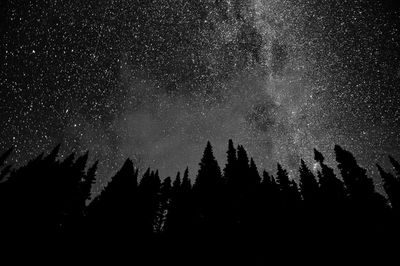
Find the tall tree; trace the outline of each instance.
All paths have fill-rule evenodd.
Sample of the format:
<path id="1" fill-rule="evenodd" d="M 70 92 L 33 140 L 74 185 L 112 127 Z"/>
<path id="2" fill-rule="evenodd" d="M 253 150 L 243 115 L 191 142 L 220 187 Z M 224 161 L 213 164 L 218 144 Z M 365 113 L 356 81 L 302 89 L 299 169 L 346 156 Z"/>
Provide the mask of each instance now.
<path id="1" fill-rule="evenodd" d="M 195 181 L 194 188 L 199 193 L 206 195 L 205 193 L 215 190 L 221 183 L 221 173 L 220 168 L 217 161 L 214 156 L 211 144 L 210 142 L 207 142 L 207 145 L 204 151 L 203 156 L 199 165 L 200 167 Z"/>
<path id="2" fill-rule="evenodd" d="M 319 200 L 319 186 L 317 181 L 314 175 L 311 171 L 306 164 L 302 158 L 301 160 L 301 164 L 299 170 L 300 175 L 300 179 L 299 184 L 302 196 L 306 205 L 306 207 L 315 208 Z"/>
<path id="3" fill-rule="evenodd" d="M 129 159 L 127 159 L 119 171 L 113 176 L 111 180 L 98 197 L 93 200 L 88 207 L 89 225 L 92 228 L 94 237 L 98 237 L 101 231 L 105 237 L 112 238 L 130 238 L 135 233 L 137 222 L 137 183 L 138 171 L 134 169 L 133 162 Z"/>
<path id="4" fill-rule="evenodd" d="M 214 156 L 211 144 L 207 141 L 207 145 L 204 151 L 203 156 L 199 164 L 200 166 L 193 189 L 195 194 L 196 210 L 196 215 L 198 219 L 199 232 L 203 232 L 204 236 L 216 230 L 219 218 L 221 207 L 221 192 L 222 180 L 220 168 L 217 161 Z"/>
<path id="5" fill-rule="evenodd" d="M 377 163 L 377 167 L 381 177 L 383 180 L 383 186 L 387 194 L 392 207 L 395 211 L 400 213 L 400 179 L 396 178 L 392 173 L 388 172 L 387 172 L 378 164 Z"/>
<path id="6" fill-rule="evenodd" d="M 336 159 L 338 163 L 338 167 L 342 175 L 344 182 L 349 194 L 349 202 L 352 213 L 352 219 L 354 222 L 353 229 L 357 238 L 364 238 L 368 235 L 369 236 L 376 234 L 380 226 L 383 226 L 383 220 L 387 214 L 387 204 L 385 198 L 375 190 L 375 186 L 372 179 L 367 176 L 365 169 L 359 166 L 355 158 L 351 153 L 336 145 L 335 148 Z M 369 234 L 366 234 L 362 231 L 369 231 Z"/>
<path id="7" fill-rule="evenodd" d="M 159 195 L 161 182 L 158 172 L 151 171 L 149 167 L 144 174 L 139 184 L 138 189 L 138 202 L 140 202 L 139 209 L 138 217 L 140 223 L 139 228 L 141 228 L 143 234 L 148 236 L 154 233 L 155 229 L 155 223 L 159 206 L 160 199 Z"/>
<path id="8" fill-rule="evenodd" d="M 252 157 L 250 161 L 249 171 L 249 175 L 248 177 L 250 185 L 254 186 L 260 184 L 261 180 L 261 178 L 256 165 Z"/>
<path id="9" fill-rule="evenodd" d="M 224 169 L 224 177 L 227 182 L 232 182 L 232 179 L 234 179 L 236 174 L 237 159 L 236 150 L 234 147 L 234 145 L 232 139 L 230 139 L 228 145 L 227 158 L 227 162 Z"/>
<path id="10" fill-rule="evenodd" d="M 323 156 L 318 150 L 314 149 L 314 158 L 319 164 L 321 169 L 318 171 L 318 175 L 320 187 L 320 194 L 321 200 L 323 205 L 326 210 L 332 211 L 332 209 L 337 207 L 341 208 L 345 202 L 347 193 L 344 184 L 341 180 L 337 178 L 332 168 L 325 164 Z"/>
<path id="11" fill-rule="evenodd" d="M 162 233 L 164 230 L 165 224 L 171 201 L 172 191 L 171 179 L 170 177 L 166 177 L 163 181 L 160 188 L 159 205 L 159 207 L 156 215 L 155 228 L 155 232 L 158 233 Z"/>

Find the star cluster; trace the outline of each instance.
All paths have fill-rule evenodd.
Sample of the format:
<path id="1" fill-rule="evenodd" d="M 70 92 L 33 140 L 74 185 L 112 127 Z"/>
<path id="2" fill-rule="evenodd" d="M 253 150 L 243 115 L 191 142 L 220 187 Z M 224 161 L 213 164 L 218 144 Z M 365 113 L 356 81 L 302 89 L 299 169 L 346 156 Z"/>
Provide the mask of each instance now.
<path id="1" fill-rule="evenodd" d="M 15 146 L 14 162 L 23 163 L 43 150 L 49 150 L 59 142 L 63 143 L 63 152 L 91 150 L 91 160 L 100 159 L 105 166 L 101 170 L 104 181 L 128 157 L 132 157 L 140 167 L 152 166 L 160 169 L 162 176 L 171 175 L 188 165 L 195 172 L 206 141 L 212 140 L 218 160 L 223 164 L 228 138 L 244 145 L 262 168 L 272 170 L 278 160 L 294 174 L 301 157 L 313 165 L 312 149 L 316 148 L 326 154 L 329 163 L 333 163 L 332 145 L 339 144 L 352 151 L 373 174 L 373 163 L 383 160 L 386 154 L 398 155 L 400 107 L 399 81 L 400 73 L 399 13 L 392 2 L 367 1 L 265 0 L 192 0 L 37 1 L 6 1 L 2 4 L 1 27 L 0 122 L 1 126 L 0 147 L 3 151 L 11 145 Z"/>

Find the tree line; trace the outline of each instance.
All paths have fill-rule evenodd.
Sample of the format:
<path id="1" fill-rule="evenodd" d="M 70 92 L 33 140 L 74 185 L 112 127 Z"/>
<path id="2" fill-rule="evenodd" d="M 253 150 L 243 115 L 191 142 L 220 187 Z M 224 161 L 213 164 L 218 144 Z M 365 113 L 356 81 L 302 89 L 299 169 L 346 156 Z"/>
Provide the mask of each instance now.
<path id="1" fill-rule="evenodd" d="M 398 238 L 400 213 L 400 163 L 390 156 L 391 170 L 377 165 L 387 197 L 377 192 L 373 181 L 350 152 L 337 145 L 334 150 L 340 176 L 336 175 L 334 169 L 325 163 L 324 156 L 314 148 L 314 160 L 319 166 L 317 171 L 312 171 L 304 161 L 300 161 L 297 183 L 288 173 L 279 162 L 275 173 L 260 171 L 241 144 L 235 147 L 233 141 L 229 139 L 226 164 L 222 169 L 214 156 L 211 144 L 207 143 L 194 182 L 189 177 L 189 168 L 172 178 L 168 177 L 161 179 L 157 170 L 148 169 L 141 175 L 131 160 L 127 159 L 100 194 L 87 204 L 94 183 L 99 162 L 88 165 L 88 152 L 81 155 L 73 153 L 63 159 L 59 158 L 60 144 L 47 154 L 42 153 L 18 169 L 6 163 L 13 149 L 9 149 L 0 156 L 0 232 L 17 240 L 47 238 L 55 243 L 61 239 L 66 243 L 72 241 L 78 250 L 93 249 L 120 252 L 131 255 L 133 245 L 151 253 L 135 251 L 144 259 L 152 262 L 167 260 L 187 262 L 201 261 L 206 264 L 206 258 L 220 258 L 222 264 L 250 264 L 249 260 L 263 260 L 269 256 L 279 257 L 292 249 L 313 252 L 317 250 L 348 252 L 352 250 L 375 250 Z"/>

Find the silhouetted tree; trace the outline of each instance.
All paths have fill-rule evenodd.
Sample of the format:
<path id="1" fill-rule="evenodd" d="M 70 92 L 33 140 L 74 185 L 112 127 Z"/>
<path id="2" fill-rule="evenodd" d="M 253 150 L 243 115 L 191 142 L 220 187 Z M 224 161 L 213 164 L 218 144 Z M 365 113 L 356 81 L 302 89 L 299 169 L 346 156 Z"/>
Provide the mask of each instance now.
<path id="1" fill-rule="evenodd" d="M 128 239 L 136 234 L 136 230 L 139 230 L 137 221 L 138 217 L 137 210 L 137 181 L 138 171 L 134 169 L 133 162 L 129 159 L 127 159 L 119 171 L 114 175 L 109 183 L 103 190 L 100 195 L 95 198 L 90 204 L 88 208 L 89 225 L 93 229 L 92 236 L 102 235 L 107 238 L 124 238 Z"/>
<path id="2" fill-rule="evenodd" d="M 303 197 L 306 208 L 310 208 L 314 210 L 312 211 L 318 211 L 314 208 L 317 208 L 317 204 L 319 203 L 319 186 L 317 181 L 314 175 L 303 160 L 301 160 L 301 164 L 299 170 L 300 175 L 300 179 L 299 184 L 302 196 Z"/>
<path id="3" fill-rule="evenodd" d="M 324 158 L 322 154 L 314 148 L 314 159 L 318 162 L 320 166 L 320 170 L 318 172 L 319 181 L 320 189 L 320 198 L 325 210 L 332 212 L 334 208 L 342 208 L 345 203 L 347 193 L 344 185 L 342 181 L 337 178 L 334 172 L 334 170 L 324 163 Z"/>
<path id="4" fill-rule="evenodd" d="M 233 182 L 234 183 L 235 182 L 236 174 L 237 159 L 236 150 L 234 147 L 233 141 L 230 138 L 228 145 L 227 158 L 227 162 L 224 169 L 224 177 L 228 184 Z"/>
<path id="5" fill-rule="evenodd" d="M 250 169 L 248 156 L 246 151 L 243 146 L 239 145 L 238 144 L 237 151 L 237 157 L 238 155 L 237 162 L 237 166 L 238 184 L 239 188 L 243 188 L 247 186 L 249 183 L 249 171 Z"/>
<path id="6" fill-rule="evenodd" d="M 281 207 L 280 202 L 281 198 L 279 185 L 275 181 L 274 177 L 264 170 L 263 173 L 263 179 L 260 186 L 261 194 L 262 208 L 260 211 L 262 216 L 261 221 L 265 227 L 261 228 L 262 235 L 268 237 L 268 236 L 275 240 L 278 236 L 279 232 L 276 230 L 271 230 L 271 228 L 278 228 L 280 221 L 279 217 L 280 213 L 279 212 Z"/>
<path id="7" fill-rule="evenodd" d="M 98 167 L 99 161 L 95 161 L 91 167 L 88 170 L 86 174 L 81 183 L 82 198 L 86 200 L 84 201 L 90 200 L 91 196 L 91 189 L 94 184 L 95 184 L 96 180 L 96 174 Z"/>
<path id="8" fill-rule="evenodd" d="M 204 197 L 206 193 L 213 191 L 221 184 L 221 173 L 220 168 L 213 154 L 212 147 L 208 141 L 203 156 L 199 165 L 200 166 L 198 174 L 195 181 L 194 188 L 196 192 L 202 194 L 199 196 Z"/>
<path id="9" fill-rule="evenodd" d="M 193 210 L 194 206 L 192 200 L 191 182 L 188 176 L 188 168 L 186 168 L 181 182 L 180 179 L 180 175 L 179 171 L 176 178 L 173 183 L 171 197 L 171 201 L 169 207 L 165 224 L 165 232 L 169 235 L 179 238 L 185 237 L 189 237 L 189 232 L 192 225 Z"/>
<path id="10" fill-rule="evenodd" d="M 256 186 L 256 185 L 260 184 L 261 180 L 261 178 L 258 171 L 257 167 L 253 159 L 254 158 L 251 158 L 250 163 L 249 170 L 249 174 L 248 179 L 249 177 L 249 182 L 252 186 Z"/>
<path id="11" fill-rule="evenodd" d="M 387 194 L 392 207 L 396 212 L 400 212 L 400 180 L 393 175 L 392 173 L 388 172 L 387 172 L 378 164 L 377 163 L 377 167 L 381 177 L 383 180 L 383 186 Z"/>
<path id="12" fill-rule="evenodd" d="M 336 160 L 338 161 L 338 166 L 349 194 L 349 202 L 352 213 L 352 220 L 354 221 L 353 230 L 357 230 L 359 236 L 366 237 L 365 231 L 378 230 L 382 223 L 387 211 L 386 199 L 383 196 L 376 192 L 373 180 L 366 175 L 366 170 L 358 165 L 353 155 L 339 146 L 335 145 Z M 374 233 L 370 232 L 370 236 Z"/>
<path id="13" fill-rule="evenodd" d="M 163 231 L 166 220 L 169 207 L 171 199 L 172 188 L 171 183 L 171 179 L 172 178 L 168 177 L 163 180 L 160 190 L 159 203 L 159 208 L 157 212 L 155 224 L 155 232 L 159 233 Z"/>
<path id="14" fill-rule="evenodd" d="M 204 151 L 203 156 L 199 165 L 200 166 L 193 189 L 195 194 L 196 209 L 197 220 L 200 231 L 211 233 L 209 232 L 216 230 L 217 221 L 221 207 L 221 190 L 222 180 L 220 168 L 214 156 L 211 144 L 207 141 L 207 145 Z"/>
<path id="15" fill-rule="evenodd" d="M 140 222 L 139 227 L 142 232 L 144 236 L 150 236 L 154 233 L 155 229 L 155 225 L 157 214 L 159 209 L 160 195 L 160 187 L 161 183 L 158 171 L 155 172 L 150 170 L 149 167 L 144 174 L 139 184 L 138 189 L 138 202 L 140 202 L 139 207 L 138 217 Z"/>

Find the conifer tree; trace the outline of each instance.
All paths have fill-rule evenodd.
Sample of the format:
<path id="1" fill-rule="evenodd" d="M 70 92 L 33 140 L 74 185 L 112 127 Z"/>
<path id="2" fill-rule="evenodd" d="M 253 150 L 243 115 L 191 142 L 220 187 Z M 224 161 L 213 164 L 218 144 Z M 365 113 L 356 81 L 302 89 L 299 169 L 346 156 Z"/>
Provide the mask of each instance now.
<path id="1" fill-rule="evenodd" d="M 302 196 L 306 205 L 306 206 L 311 208 L 315 207 L 319 200 L 319 186 L 317 181 L 314 175 L 303 160 L 301 158 L 301 165 L 299 170 L 300 176 L 300 182 L 299 184 Z"/>
<path id="2" fill-rule="evenodd" d="M 172 190 L 171 179 L 172 178 L 168 177 L 163 180 L 163 181 L 160 188 L 159 205 L 159 207 L 156 215 L 155 228 L 155 232 L 157 233 L 161 233 L 164 229 L 165 224 L 169 207 L 171 202 L 171 196 Z"/>
<path id="3" fill-rule="evenodd" d="M 197 192 L 201 194 L 209 192 L 215 190 L 221 183 L 221 173 L 220 168 L 213 154 L 211 143 L 207 141 L 207 145 L 204 151 L 203 156 L 199 165 L 200 166 L 196 180 L 194 186 Z"/>
<path id="4" fill-rule="evenodd" d="M 387 172 L 378 164 L 377 163 L 377 167 L 381 177 L 383 180 L 383 186 L 387 194 L 392 207 L 395 211 L 395 212 L 399 212 L 400 210 L 400 180 L 393 175 L 392 173 L 388 172 Z"/>
<path id="5" fill-rule="evenodd" d="M 250 161 L 249 172 L 249 183 L 254 186 L 260 184 L 261 180 L 261 178 L 258 171 L 257 167 L 252 157 Z"/>
<path id="6" fill-rule="evenodd" d="M 279 186 L 281 191 L 288 191 L 290 186 L 289 176 L 287 171 L 278 163 L 277 166 L 277 180 L 276 178 L 277 183 Z"/>
<path id="7" fill-rule="evenodd" d="M 199 232 L 207 233 L 211 233 L 211 231 L 216 230 L 216 226 L 221 209 L 221 190 L 222 180 L 220 168 L 217 161 L 214 156 L 211 144 L 207 141 L 207 145 L 204 151 L 200 164 L 200 166 L 193 189 L 195 194 L 196 214 L 199 228 Z"/>
<path id="8" fill-rule="evenodd" d="M 341 208 L 345 202 L 347 193 L 345 188 L 343 182 L 336 177 L 334 170 L 324 163 L 324 158 L 322 154 L 314 148 L 314 158 L 319 164 L 321 169 L 318 172 L 319 181 L 320 187 L 320 195 L 322 203 L 325 209 L 332 211 L 332 208 Z"/>
<path id="9" fill-rule="evenodd" d="M 228 145 L 227 158 L 227 162 L 224 169 L 224 177 L 227 182 L 232 182 L 232 179 L 235 178 L 236 172 L 236 167 L 237 159 L 236 150 L 234 147 L 233 141 L 230 138 Z"/>
<path id="10" fill-rule="evenodd" d="M 175 198 L 177 194 L 181 188 L 181 183 L 182 183 L 180 175 L 180 172 L 178 171 L 174 181 L 173 182 L 171 190 L 171 198 Z"/>
<path id="11" fill-rule="evenodd" d="M 141 180 L 138 187 L 138 202 L 140 202 L 139 207 L 138 217 L 140 223 L 139 228 L 141 228 L 143 234 L 148 236 L 154 233 L 155 229 L 156 216 L 158 211 L 160 198 L 159 197 L 160 187 L 161 183 L 158 171 L 155 172 L 150 170 L 150 168 L 148 168 Z"/>
<path id="12" fill-rule="evenodd" d="M 352 229 L 356 238 L 362 237 L 366 237 L 365 232 L 362 232 L 369 230 L 371 234 L 376 234 L 376 230 L 381 226 L 387 214 L 387 207 L 386 199 L 381 194 L 377 193 L 372 179 L 367 176 L 365 169 L 359 166 L 355 158 L 351 153 L 336 145 L 335 148 L 336 159 L 338 163 L 338 167 L 342 175 L 344 182 L 349 194 L 349 202 L 351 211 L 352 219 L 354 222 Z"/>
<path id="13" fill-rule="evenodd" d="M 91 197 L 91 190 L 96 180 L 96 174 L 98 167 L 99 162 L 98 160 L 93 163 L 93 164 L 88 170 L 82 181 L 81 188 L 82 194 L 82 198 L 86 200 L 85 201 L 89 200 Z"/>
<path id="14" fill-rule="evenodd" d="M 127 159 L 119 171 L 114 175 L 109 183 L 103 190 L 100 195 L 93 200 L 88 207 L 89 222 L 94 231 L 93 234 L 96 235 L 100 233 L 95 231 L 102 231 L 106 237 L 131 237 L 138 228 L 134 228 L 137 224 L 136 220 L 137 210 L 137 201 L 136 196 L 138 171 L 134 169 L 133 162 L 129 159 Z"/>
<path id="15" fill-rule="evenodd" d="M 358 165 L 354 157 L 351 153 L 336 145 L 335 148 L 336 160 L 339 162 L 338 167 L 342 175 L 345 184 L 348 190 L 350 198 L 354 203 L 358 204 L 360 208 L 370 208 L 366 206 L 370 204 L 372 205 L 370 207 L 379 205 L 383 204 L 384 200 L 383 196 L 382 196 L 375 191 L 375 187 L 372 179 L 367 176 L 366 170 Z"/>
<path id="16" fill-rule="evenodd" d="M 246 186 L 249 182 L 249 161 L 247 153 L 243 146 L 239 145 L 238 144 L 237 153 L 238 157 L 237 162 L 237 166 L 238 184 L 240 186 Z"/>

